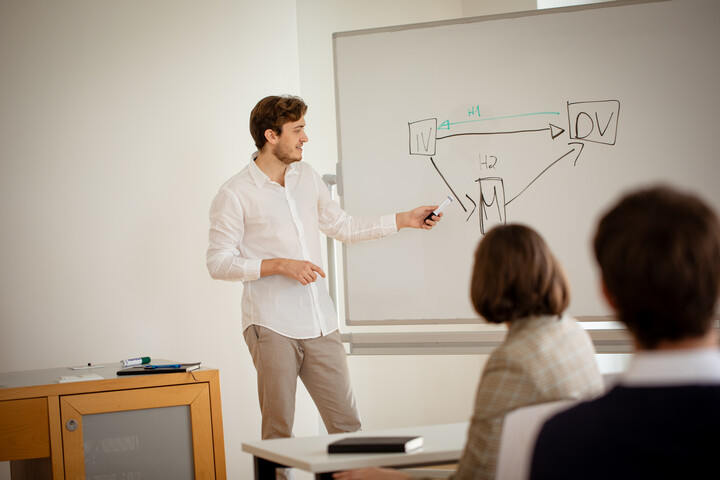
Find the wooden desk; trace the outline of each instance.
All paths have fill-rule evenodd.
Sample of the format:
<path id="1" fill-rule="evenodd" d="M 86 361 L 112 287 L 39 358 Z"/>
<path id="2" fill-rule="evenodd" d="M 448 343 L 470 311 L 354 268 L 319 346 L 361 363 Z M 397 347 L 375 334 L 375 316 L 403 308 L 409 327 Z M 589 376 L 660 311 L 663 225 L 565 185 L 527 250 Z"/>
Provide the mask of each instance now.
<path id="1" fill-rule="evenodd" d="M 275 478 L 275 468 L 286 467 L 297 468 L 314 473 L 317 480 L 329 480 L 333 472 L 350 469 L 379 466 L 404 468 L 452 463 L 460 459 L 466 439 L 469 422 L 435 425 L 328 435 L 312 437 L 276 439 L 243 443 L 242 450 L 254 456 L 256 480 L 269 480 Z M 424 446 L 419 450 L 408 453 L 357 454 L 327 454 L 327 446 L 330 442 L 350 436 L 397 435 L 419 435 L 424 436 Z"/>
<path id="2" fill-rule="evenodd" d="M 226 479 L 225 458 L 218 370 L 202 368 L 193 372 L 148 375 L 116 376 L 120 362 L 110 362 L 105 367 L 85 370 L 72 370 L 66 367 L 40 370 L 0 373 L 0 461 L 11 461 L 12 478 L 53 479 L 68 479 L 85 478 L 85 462 L 83 418 L 89 420 L 102 417 L 96 414 L 123 414 L 134 411 L 152 416 L 173 407 L 180 407 L 179 415 L 187 420 L 190 438 L 186 440 L 189 447 L 188 454 L 195 478 Z M 97 374 L 103 379 L 68 383 L 57 383 L 59 376 Z M 126 417 L 119 417 L 110 423 L 123 424 Z M 132 432 L 122 440 L 132 440 Z M 166 360 L 157 360 L 163 363 L 173 363 Z"/>

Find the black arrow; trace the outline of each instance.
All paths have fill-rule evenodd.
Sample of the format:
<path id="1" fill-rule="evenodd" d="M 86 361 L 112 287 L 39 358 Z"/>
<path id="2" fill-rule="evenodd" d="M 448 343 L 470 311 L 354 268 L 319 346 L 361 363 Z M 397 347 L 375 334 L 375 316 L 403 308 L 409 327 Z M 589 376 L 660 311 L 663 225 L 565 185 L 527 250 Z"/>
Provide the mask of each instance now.
<path id="1" fill-rule="evenodd" d="M 436 137 L 436 140 L 440 140 L 459 136 L 480 135 L 503 135 L 525 133 L 531 133 L 549 131 L 552 139 L 555 139 L 565 131 L 564 129 L 553 124 L 549 124 L 547 128 L 524 130 L 509 131 L 487 132 L 476 132 L 452 134 L 440 137 Z"/>
<path id="2" fill-rule="evenodd" d="M 447 181 L 440 171 L 435 163 L 433 158 L 431 156 L 430 158 L 431 162 L 434 167 L 454 196 L 465 212 L 467 212 L 466 208 L 460 200 L 457 195 Z"/>
<path id="3" fill-rule="evenodd" d="M 517 195 L 505 203 L 506 206 L 516 199 L 523 193 L 541 176 L 549 169 L 560 161 L 567 156 L 574 152 L 576 149 L 574 146 L 570 151 L 564 154 L 560 157 L 554 161 L 541 172 Z M 582 146 L 580 146 L 577 157 L 579 156 L 583 148 L 583 144 L 577 143 Z"/>

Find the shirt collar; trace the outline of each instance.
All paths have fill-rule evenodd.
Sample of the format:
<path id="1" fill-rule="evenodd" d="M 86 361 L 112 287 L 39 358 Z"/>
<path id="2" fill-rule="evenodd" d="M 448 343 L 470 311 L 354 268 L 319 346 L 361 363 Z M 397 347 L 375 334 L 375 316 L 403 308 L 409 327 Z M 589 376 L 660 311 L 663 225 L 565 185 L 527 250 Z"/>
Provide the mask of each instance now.
<path id="1" fill-rule="evenodd" d="M 690 385 L 720 385 L 720 349 L 714 348 L 699 348 L 696 349 L 640 351 L 634 354 L 633 358 L 627 370 L 622 376 L 620 383 L 626 386 L 667 386 Z"/>
<path id="2" fill-rule="evenodd" d="M 259 154 L 256 150 L 251 156 L 251 160 L 248 166 L 249 172 L 254 182 L 258 188 L 262 188 L 266 184 L 272 183 L 269 178 L 256 164 L 255 161 Z M 289 174 L 294 175 L 297 171 L 299 162 L 295 162 L 287 166 L 285 173 L 286 179 Z"/>
<path id="3" fill-rule="evenodd" d="M 508 328 L 508 332 L 514 334 L 530 326 L 535 327 L 549 323 L 561 321 L 565 318 L 562 314 L 560 315 L 541 315 L 524 318 L 509 322 Z"/>

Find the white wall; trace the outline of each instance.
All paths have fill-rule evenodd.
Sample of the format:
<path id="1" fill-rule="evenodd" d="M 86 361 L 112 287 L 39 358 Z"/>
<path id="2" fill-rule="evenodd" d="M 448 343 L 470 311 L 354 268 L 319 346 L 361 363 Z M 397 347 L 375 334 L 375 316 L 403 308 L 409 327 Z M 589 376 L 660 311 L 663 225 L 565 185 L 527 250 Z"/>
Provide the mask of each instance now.
<path id="1" fill-rule="evenodd" d="M 260 437 L 254 369 L 240 332 L 240 285 L 211 280 L 205 267 L 209 204 L 222 182 L 245 165 L 254 146 L 248 133 L 248 113 L 257 100 L 270 93 L 299 91 L 298 56 L 295 5 L 294 0 L 250 1 L 137 0 L 131 1 L 66 0 L 62 1 L 6 0 L 0 1 L 0 299 L 0 370 L 9 371 L 118 360 L 139 355 L 193 361 L 220 368 L 227 458 L 229 478 L 250 478 L 251 457 L 240 452 L 241 441 Z M 300 430 L 314 431 L 316 421 L 300 415 Z"/>
<path id="2" fill-rule="evenodd" d="M 504 1 L 389 0 L 339 2 L 331 0 L 193 1 L 0 0 L 0 315 L 0 370 L 11 371 L 113 361 L 141 355 L 197 362 L 220 369 L 228 479 L 251 478 L 251 456 L 241 452 L 241 442 L 259 438 L 260 424 L 254 369 L 240 331 L 240 285 L 210 280 L 204 264 L 210 202 L 222 182 L 245 165 L 253 148 L 247 125 L 250 108 L 265 94 L 298 93 L 309 103 L 307 160 L 321 173 L 334 173 L 336 153 L 331 33 L 338 31 L 499 12 Z M 407 357 L 351 357 L 350 364 L 360 408 L 367 428 L 467 420 L 484 358 L 471 356 Z M 317 416 L 307 394 L 300 391 L 295 433 L 297 437 L 317 433 Z"/>

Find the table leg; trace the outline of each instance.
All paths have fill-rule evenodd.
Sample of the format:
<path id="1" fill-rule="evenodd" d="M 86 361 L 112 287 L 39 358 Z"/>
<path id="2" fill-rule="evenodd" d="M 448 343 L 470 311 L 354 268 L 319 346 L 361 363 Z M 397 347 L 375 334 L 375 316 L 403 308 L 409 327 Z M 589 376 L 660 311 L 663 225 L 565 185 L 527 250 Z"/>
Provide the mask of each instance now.
<path id="1" fill-rule="evenodd" d="M 276 468 L 284 468 L 285 466 L 262 458 L 255 456 L 254 457 L 255 480 L 276 480 Z"/>

